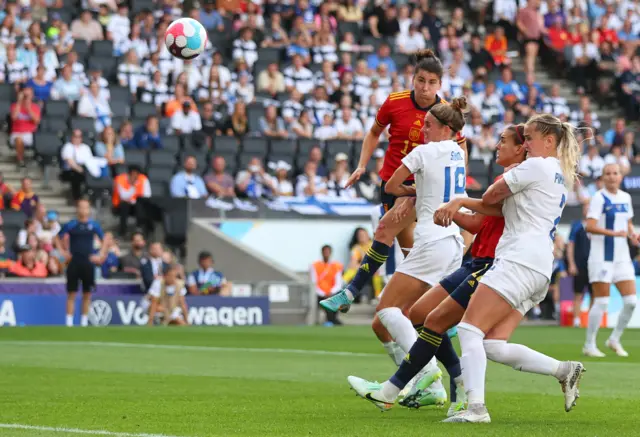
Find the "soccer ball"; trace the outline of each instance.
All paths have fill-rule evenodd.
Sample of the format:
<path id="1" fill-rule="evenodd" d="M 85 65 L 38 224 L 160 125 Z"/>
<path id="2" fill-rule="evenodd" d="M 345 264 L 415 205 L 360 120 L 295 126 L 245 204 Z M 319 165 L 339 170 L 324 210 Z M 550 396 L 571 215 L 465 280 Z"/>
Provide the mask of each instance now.
<path id="1" fill-rule="evenodd" d="M 198 21 L 191 18 L 180 18 L 169 25 L 165 34 L 165 44 L 170 53 L 174 56 L 184 60 L 193 59 L 203 52 L 207 43 L 207 34 L 205 28 Z"/>

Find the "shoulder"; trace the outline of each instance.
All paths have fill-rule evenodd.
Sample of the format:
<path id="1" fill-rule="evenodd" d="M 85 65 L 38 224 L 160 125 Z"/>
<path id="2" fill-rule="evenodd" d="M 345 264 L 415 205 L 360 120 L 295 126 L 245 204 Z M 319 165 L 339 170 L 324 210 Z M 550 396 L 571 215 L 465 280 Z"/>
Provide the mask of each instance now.
<path id="1" fill-rule="evenodd" d="M 390 93 L 385 102 L 385 106 L 389 107 L 394 106 L 402 105 L 406 103 L 406 102 L 410 102 L 411 90 L 407 90 L 403 91 Z"/>

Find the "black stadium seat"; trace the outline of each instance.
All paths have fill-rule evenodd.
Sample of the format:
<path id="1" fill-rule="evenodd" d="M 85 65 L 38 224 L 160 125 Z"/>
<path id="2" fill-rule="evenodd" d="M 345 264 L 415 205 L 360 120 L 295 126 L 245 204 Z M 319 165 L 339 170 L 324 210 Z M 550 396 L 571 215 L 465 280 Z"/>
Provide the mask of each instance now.
<path id="1" fill-rule="evenodd" d="M 169 183 L 174 173 L 173 169 L 165 167 L 150 167 L 147 175 L 151 183 L 152 182 L 165 182 Z"/>
<path id="2" fill-rule="evenodd" d="M 154 104 L 150 103 L 139 102 L 134 105 L 132 109 L 132 114 L 137 118 L 145 118 L 151 115 L 157 115 L 157 109 Z"/>
<path id="3" fill-rule="evenodd" d="M 271 139 L 270 142 L 270 148 L 269 146 L 270 153 L 285 154 L 290 154 L 292 158 L 295 153 L 296 149 L 296 141 L 291 139 Z"/>
<path id="4" fill-rule="evenodd" d="M 149 153 L 148 158 L 148 164 L 149 168 L 158 167 L 172 168 L 173 169 L 176 165 L 176 155 L 170 152 L 162 150 L 154 150 Z"/>
<path id="5" fill-rule="evenodd" d="M 243 140 L 242 147 L 242 152 L 245 154 L 252 154 L 255 156 L 264 157 L 267 153 L 269 144 L 267 138 L 247 138 Z"/>
<path id="6" fill-rule="evenodd" d="M 172 135 L 169 135 L 162 137 L 162 143 L 163 147 L 162 150 L 169 153 L 172 153 L 177 156 L 181 149 L 181 140 L 178 136 Z"/>
<path id="7" fill-rule="evenodd" d="M 327 154 L 333 157 L 338 153 L 345 153 L 349 156 L 351 156 L 353 145 L 352 141 L 344 140 L 329 140 L 326 145 Z"/>
<path id="8" fill-rule="evenodd" d="M 139 167 L 143 170 L 146 169 L 148 160 L 146 151 L 134 150 L 126 150 L 125 153 L 126 163 L 129 165 L 135 165 Z"/>
<path id="9" fill-rule="evenodd" d="M 227 153 L 237 153 L 240 149 L 240 145 L 235 137 L 223 136 L 214 138 L 214 150 L 216 154 Z"/>

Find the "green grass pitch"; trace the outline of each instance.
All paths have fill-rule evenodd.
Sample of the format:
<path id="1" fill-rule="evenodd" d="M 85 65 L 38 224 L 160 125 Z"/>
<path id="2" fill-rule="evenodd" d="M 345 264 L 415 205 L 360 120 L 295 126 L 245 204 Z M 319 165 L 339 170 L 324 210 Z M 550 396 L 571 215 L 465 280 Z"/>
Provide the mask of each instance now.
<path id="1" fill-rule="evenodd" d="M 560 386 L 553 378 L 522 373 L 491 362 L 488 369 L 487 402 L 494 423 L 486 425 L 441 424 L 447 409 L 408 410 L 398 407 L 384 414 L 349 390 L 346 379 L 349 374 L 382 381 L 391 375 L 395 368 L 368 327 L 321 328 L 317 327 L 199 328 L 5 328 L 0 330 L 0 437 L 100 435 L 131 437 L 153 434 L 185 437 L 234 436 L 549 436 L 640 436 L 640 330 L 629 330 L 622 340 L 631 357 L 625 359 L 609 354 L 604 360 L 584 359 L 587 370 L 581 385 L 581 397 L 575 410 L 565 414 Z M 580 359 L 585 330 L 568 328 L 522 327 L 512 339 L 560 359 Z M 600 332 L 599 340 L 602 350 L 608 332 Z M 35 427 L 20 430 L 14 424 Z"/>

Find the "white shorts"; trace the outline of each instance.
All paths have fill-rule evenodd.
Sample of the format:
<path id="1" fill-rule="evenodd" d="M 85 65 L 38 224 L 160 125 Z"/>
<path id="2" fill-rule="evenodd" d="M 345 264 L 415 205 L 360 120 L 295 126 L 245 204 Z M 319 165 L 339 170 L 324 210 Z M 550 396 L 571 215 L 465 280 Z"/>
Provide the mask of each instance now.
<path id="1" fill-rule="evenodd" d="M 609 261 L 596 263 L 592 262 L 588 264 L 589 280 L 590 284 L 597 282 L 615 284 L 619 282 L 632 280 L 635 281 L 635 269 L 631 260 L 626 260 L 624 261 L 615 262 Z"/>
<path id="2" fill-rule="evenodd" d="M 11 133 L 9 138 L 11 146 L 15 146 L 15 142 L 16 138 L 21 138 L 25 147 L 31 147 L 33 144 L 33 134 L 31 133 Z"/>
<path id="3" fill-rule="evenodd" d="M 532 308 L 541 302 L 547 295 L 550 281 L 546 276 L 521 264 L 516 263 L 503 259 L 495 259 L 493 265 L 483 276 L 480 282 L 494 290 L 500 295 L 515 309 L 524 315 Z"/>
<path id="4" fill-rule="evenodd" d="M 450 236 L 433 242 L 423 243 L 416 242 L 406 258 L 401 262 L 396 271 L 415 278 L 432 286 L 435 286 L 444 277 L 450 274 L 461 266 L 464 247 L 460 237 L 458 236 Z"/>

